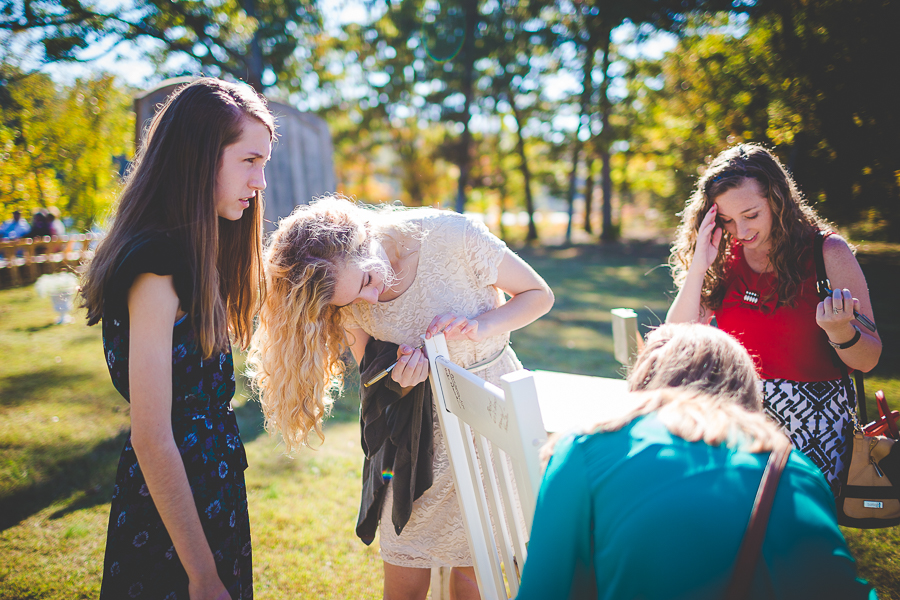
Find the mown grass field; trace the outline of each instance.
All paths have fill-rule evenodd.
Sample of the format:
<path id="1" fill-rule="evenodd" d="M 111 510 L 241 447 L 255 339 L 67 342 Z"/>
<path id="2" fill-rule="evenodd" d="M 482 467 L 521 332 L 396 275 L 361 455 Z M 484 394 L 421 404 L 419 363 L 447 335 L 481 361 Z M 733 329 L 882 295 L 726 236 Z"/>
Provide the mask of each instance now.
<path id="1" fill-rule="evenodd" d="M 0 556 L 0 600 L 96 598 L 99 588 L 109 504 L 118 457 L 128 429 L 128 406 L 112 388 L 103 358 L 99 328 L 86 328 L 79 313 L 75 324 L 56 326 L 49 300 L 37 297 L 32 287 L 0 291 Z M 284 456 L 282 447 L 263 431 L 257 403 L 247 399 L 247 389 L 239 382 L 237 410 L 250 464 L 247 476 L 254 543 L 255 595 L 262 600 L 289 598 L 381 598 L 381 565 L 376 546 L 365 547 L 354 535 L 362 457 L 358 439 L 356 394 L 348 393 L 326 425 L 326 442 L 321 448 Z M 620 368 L 613 358 L 608 310 L 619 306 L 637 309 L 643 331 L 663 320 L 671 297 L 668 271 L 664 268 L 665 246 L 632 243 L 603 247 L 539 248 L 520 251 L 552 285 L 558 301 L 549 315 L 513 336 L 513 345 L 526 367 L 615 377 Z M 895 408 L 900 407 L 900 320 L 891 310 L 900 289 L 896 258 L 860 255 L 869 280 L 885 349 L 880 365 L 868 380 L 868 390 L 884 389 Z M 874 531 L 844 530 L 863 576 L 875 583 L 881 598 L 900 600 L 900 527 Z"/>

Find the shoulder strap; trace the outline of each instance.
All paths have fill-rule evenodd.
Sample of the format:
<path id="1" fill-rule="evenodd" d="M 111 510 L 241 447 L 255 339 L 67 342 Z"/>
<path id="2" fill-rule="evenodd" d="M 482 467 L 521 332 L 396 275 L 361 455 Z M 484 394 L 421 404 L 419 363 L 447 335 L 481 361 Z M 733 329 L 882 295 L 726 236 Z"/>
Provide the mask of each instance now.
<path id="1" fill-rule="evenodd" d="M 748 596 L 765 535 L 770 514 L 779 481 L 792 448 L 785 439 L 771 452 L 759 486 L 747 528 L 738 555 L 732 576 L 724 598 L 728 600 L 742 600 Z"/>
<path id="2" fill-rule="evenodd" d="M 816 273 L 816 289 L 820 300 L 824 300 L 829 295 L 828 291 L 831 287 L 826 271 L 824 263 L 823 248 L 824 240 L 827 235 L 824 231 L 818 230 L 815 235 L 814 242 L 814 258 Z"/>

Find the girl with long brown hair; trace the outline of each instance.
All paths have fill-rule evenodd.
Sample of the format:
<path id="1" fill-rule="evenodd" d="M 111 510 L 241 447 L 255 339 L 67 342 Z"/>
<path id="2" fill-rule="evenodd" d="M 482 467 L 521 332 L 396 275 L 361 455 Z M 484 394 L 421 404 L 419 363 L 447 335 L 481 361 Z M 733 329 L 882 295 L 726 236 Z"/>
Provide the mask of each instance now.
<path id="1" fill-rule="evenodd" d="M 229 335 L 244 347 L 248 344 L 254 315 L 264 291 L 261 258 L 264 171 L 274 137 L 274 121 L 263 98 L 247 86 L 204 77 L 176 90 L 154 116 L 126 180 L 110 230 L 99 246 L 84 276 L 82 294 L 90 325 L 102 321 L 104 350 L 113 385 L 131 405 L 131 430 L 120 460 L 111 508 L 100 598 L 181 598 L 218 600 L 252 598 L 251 541 L 244 474 L 246 458 L 230 402 L 236 388 Z"/>
<path id="2" fill-rule="evenodd" d="M 855 393 L 833 358 L 830 346 L 848 368 L 869 371 L 876 365 L 882 348 L 878 333 L 859 326 L 855 313 L 872 319 L 872 309 L 865 277 L 848 244 L 805 202 L 789 174 L 774 155 L 758 144 L 741 144 L 722 152 L 706 169 L 684 211 L 669 261 L 678 293 L 668 313 L 667 322 L 710 322 L 714 316 L 718 327 L 735 336 L 752 354 L 763 382 L 765 410 L 780 423 L 795 445 L 820 467 L 836 493 L 846 442 L 845 428 L 856 408 Z M 833 293 L 821 301 L 816 288 L 815 243 L 820 231 L 825 237 L 822 248 L 824 265 Z"/>
<path id="3" fill-rule="evenodd" d="M 421 336 L 444 332 L 452 360 L 498 386 L 502 375 L 522 368 L 509 344 L 509 332 L 523 327 L 550 310 L 554 297 L 544 280 L 480 223 L 459 213 L 422 208 L 366 207 L 339 197 L 326 197 L 299 208 L 280 223 L 266 250 L 267 299 L 262 306 L 249 360 L 269 428 L 280 430 L 288 450 L 307 443 L 310 432 L 321 436 L 320 426 L 343 375 L 342 353 L 348 348 L 363 368 L 371 346 L 387 342 L 399 347 L 386 350 L 388 362 L 398 362 L 382 383 L 401 399 L 387 410 L 391 439 L 406 439 L 412 426 L 420 428 L 424 458 L 410 471 L 430 481 L 428 488 L 406 496 L 409 481 L 400 482 L 400 469 L 384 476 L 389 483 L 383 487 L 381 470 L 371 488 L 364 472 L 363 501 L 356 535 L 370 544 L 378 530 L 384 569 L 384 597 L 389 600 L 425 600 L 432 566 L 452 567 L 451 597 L 461 600 L 479 596 L 442 435 L 429 398 L 416 391 L 428 377 L 428 361 L 420 348 Z M 403 428 L 400 413 L 418 409 L 423 416 Z M 409 513 L 395 509 L 408 499 L 412 500 Z M 373 444 L 368 447 L 367 460 L 381 451 Z M 364 447 L 371 439 L 363 428 Z M 368 414 L 364 399 L 361 420 Z"/>

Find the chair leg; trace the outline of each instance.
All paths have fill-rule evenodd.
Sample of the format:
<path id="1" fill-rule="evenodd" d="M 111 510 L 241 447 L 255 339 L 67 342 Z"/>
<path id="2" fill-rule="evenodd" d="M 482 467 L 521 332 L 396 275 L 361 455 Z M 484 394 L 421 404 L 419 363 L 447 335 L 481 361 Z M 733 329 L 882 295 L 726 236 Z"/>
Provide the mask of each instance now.
<path id="1" fill-rule="evenodd" d="M 445 567 L 436 567 L 432 569 L 430 589 L 431 593 L 431 600 L 450 600 L 450 590 L 451 568 Z"/>

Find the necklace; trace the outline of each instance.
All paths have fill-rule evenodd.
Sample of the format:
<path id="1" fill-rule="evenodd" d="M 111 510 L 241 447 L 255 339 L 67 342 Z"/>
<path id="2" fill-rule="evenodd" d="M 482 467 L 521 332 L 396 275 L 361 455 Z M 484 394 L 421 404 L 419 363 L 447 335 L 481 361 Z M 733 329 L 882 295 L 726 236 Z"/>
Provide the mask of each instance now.
<path id="1" fill-rule="evenodd" d="M 766 262 L 762 270 L 758 272 L 753 268 L 747 259 L 746 252 L 743 255 L 743 261 L 746 267 L 746 277 L 739 275 L 739 279 L 744 289 L 742 296 L 742 301 L 746 305 L 756 309 L 763 309 L 761 291 L 761 281 L 765 278 L 768 273 L 767 269 L 772 265 L 767 255 Z"/>

